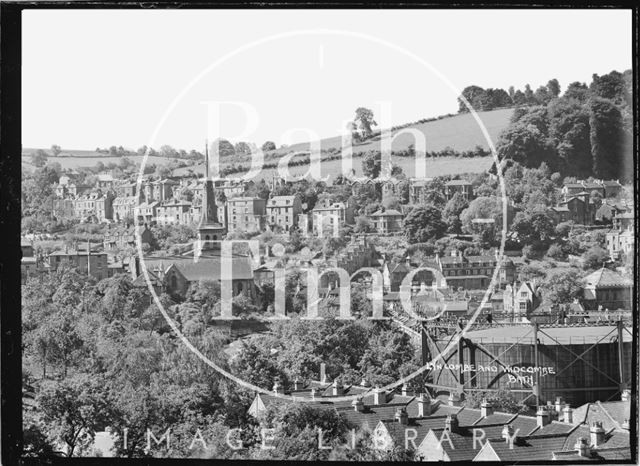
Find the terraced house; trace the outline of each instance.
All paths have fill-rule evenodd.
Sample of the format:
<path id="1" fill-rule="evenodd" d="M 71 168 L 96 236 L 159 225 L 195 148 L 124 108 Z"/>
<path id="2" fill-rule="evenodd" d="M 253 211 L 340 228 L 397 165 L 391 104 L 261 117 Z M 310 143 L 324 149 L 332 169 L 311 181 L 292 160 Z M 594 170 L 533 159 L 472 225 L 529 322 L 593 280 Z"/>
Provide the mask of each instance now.
<path id="1" fill-rule="evenodd" d="M 266 207 L 266 200 L 256 197 L 236 197 L 227 201 L 227 227 L 229 232 L 239 231 L 240 232 L 255 232 L 262 231 L 265 225 Z"/>
<path id="2" fill-rule="evenodd" d="M 267 224 L 272 228 L 279 228 L 288 233 L 292 228 L 297 226 L 299 214 L 302 212 L 302 206 L 300 198 L 297 194 L 290 196 L 273 196 L 267 201 L 266 208 L 266 212 Z"/>
<path id="3" fill-rule="evenodd" d="M 435 261 L 440 271 L 447 280 L 448 285 L 456 289 L 460 288 L 468 290 L 477 289 L 486 289 L 491 282 L 495 268 L 500 266 L 500 270 L 498 276 L 498 284 L 505 285 L 508 283 L 512 283 L 515 277 L 515 265 L 511 260 L 505 257 L 499 263 L 497 255 L 463 256 L 461 252 L 452 249 L 450 256 L 446 256 L 440 257 L 438 254 Z"/>

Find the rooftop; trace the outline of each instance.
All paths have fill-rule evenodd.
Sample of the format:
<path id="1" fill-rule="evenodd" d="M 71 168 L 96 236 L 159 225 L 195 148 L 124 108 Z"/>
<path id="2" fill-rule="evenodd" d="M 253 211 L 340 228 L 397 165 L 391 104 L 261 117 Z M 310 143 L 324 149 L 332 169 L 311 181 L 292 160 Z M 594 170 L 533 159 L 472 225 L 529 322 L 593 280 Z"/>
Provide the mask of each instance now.
<path id="1" fill-rule="evenodd" d="M 633 281 L 616 272 L 604 267 L 590 274 L 583 279 L 587 287 L 588 286 L 597 288 L 622 287 L 633 286 Z"/>
<path id="2" fill-rule="evenodd" d="M 577 344 L 588 343 L 593 344 L 615 330 L 616 326 L 605 326 L 601 325 L 593 326 L 569 326 L 558 327 L 540 327 L 538 334 L 540 344 L 547 345 L 554 345 L 558 344 L 554 339 L 559 341 L 562 344 L 573 343 Z M 510 326 L 506 332 L 505 327 L 499 326 L 478 330 L 472 330 L 466 333 L 466 338 L 486 343 L 496 341 L 494 342 L 533 344 L 533 327 L 529 325 L 523 325 L 521 326 Z M 632 342 L 632 336 L 626 332 L 623 332 L 625 342 Z"/>

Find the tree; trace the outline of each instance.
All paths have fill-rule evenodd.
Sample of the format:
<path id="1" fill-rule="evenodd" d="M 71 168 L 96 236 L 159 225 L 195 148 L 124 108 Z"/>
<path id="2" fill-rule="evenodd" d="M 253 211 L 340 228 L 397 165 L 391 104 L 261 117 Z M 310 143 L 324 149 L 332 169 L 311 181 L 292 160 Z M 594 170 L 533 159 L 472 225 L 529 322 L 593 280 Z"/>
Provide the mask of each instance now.
<path id="1" fill-rule="evenodd" d="M 601 76 L 601 77 L 594 73 L 592 77 L 592 82 L 589 89 L 594 96 L 612 101 L 619 105 L 628 105 L 631 101 L 631 97 L 627 90 L 626 84 L 622 74 L 617 71 L 613 71 L 608 74 Z"/>
<path id="2" fill-rule="evenodd" d="M 624 166 L 623 142 L 625 137 L 622 124 L 622 117 L 619 109 L 611 101 L 600 98 L 592 98 L 589 104 L 590 116 L 589 120 L 591 149 L 593 160 L 593 171 L 596 176 L 602 179 L 628 178 L 627 174 L 620 171 Z"/>
<path id="3" fill-rule="evenodd" d="M 539 250 L 549 243 L 554 233 L 555 227 L 553 221 L 546 212 L 537 212 L 530 214 L 523 212 L 518 212 L 515 217 L 513 222 L 512 229 L 518 236 L 519 241 L 523 244 L 530 245 Z"/>
<path id="4" fill-rule="evenodd" d="M 610 260 L 608 252 L 604 249 L 598 246 L 592 246 L 589 250 L 584 253 L 582 258 L 583 266 L 584 270 L 597 269 L 602 267 Z"/>
<path id="5" fill-rule="evenodd" d="M 517 401 L 517 399 L 511 391 L 507 389 L 500 389 L 497 391 L 489 391 L 485 392 L 481 391 L 470 392 L 465 398 L 464 402 L 464 406 L 469 408 L 478 409 L 480 408 L 483 401 L 491 403 L 495 411 L 510 413 L 515 414 L 528 412 L 529 408 L 522 403 Z"/>
<path id="6" fill-rule="evenodd" d="M 535 99 L 538 104 L 546 105 L 552 98 L 552 96 L 549 92 L 547 87 L 545 86 L 541 86 L 535 91 L 534 96 Z"/>
<path id="7" fill-rule="evenodd" d="M 583 83 L 577 81 L 571 83 L 567 88 L 563 96 L 566 99 L 574 99 L 578 101 L 583 102 L 587 99 L 589 94 L 587 85 Z"/>
<path id="8" fill-rule="evenodd" d="M 239 142 L 234 145 L 235 152 L 236 154 L 243 155 L 249 155 L 251 152 L 251 148 L 248 143 L 244 142 Z"/>
<path id="9" fill-rule="evenodd" d="M 513 103 L 516 105 L 526 105 L 527 103 L 525 95 L 520 89 L 516 90 L 513 96 Z"/>
<path id="10" fill-rule="evenodd" d="M 508 93 L 503 89 L 494 89 L 490 88 L 486 90 L 487 102 L 481 110 L 490 110 L 496 108 L 500 108 L 507 107 L 512 105 L 512 100 Z"/>
<path id="11" fill-rule="evenodd" d="M 263 152 L 272 151 L 276 150 L 276 146 L 274 142 L 272 141 L 266 141 L 262 146 L 262 150 Z"/>
<path id="12" fill-rule="evenodd" d="M 561 98 L 554 101 L 548 107 L 550 116 L 549 135 L 557 147 L 558 156 L 562 159 L 565 168 L 580 177 L 588 177 L 592 172 L 592 162 L 590 136 L 589 111 L 583 104 L 574 99 Z"/>
<path id="13" fill-rule="evenodd" d="M 525 86 L 524 95 L 525 102 L 530 105 L 536 103 L 535 97 L 530 85 L 526 84 Z"/>
<path id="14" fill-rule="evenodd" d="M 358 125 L 358 129 L 360 133 L 360 138 L 365 139 L 371 136 L 372 132 L 373 132 L 372 127 L 377 125 L 374 119 L 374 115 L 372 110 L 362 107 L 360 107 L 355 110 L 356 116 L 355 114 L 354 122 Z"/>
<path id="15" fill-rule="evenodd" d="M 156 175 L 161 179 L 164 179 L 170 176 L 171 176 L 172 172 L 168 165 L 158 165 L 155 170 Z"/>
<path id="16" fill-rule="evenodd" d="M 51 151 L 53 155 L 53 156 L 57 156 L 61 153 L 61 149 L 59 145 L 55 145 L 55 144 L 51 146 Z"/>
<path id="17" fill-rule="evenodd" d="M 235 155 L 236 153 L 235 147 L 229 141 L 225 139 L 219 138 L 213 142 L 214 151 L 217 150 L 217 153 L 222 157 Z"/>
<path id="18" fill-rule="evenodd" d="M 31 156 L 31 162 L 36 168 L 42 167 L 47 163 L 48 157 L 45 151 L 41 149 L 37 149 Z"/>
<path id="19" fill-rule="evenodd" d="M 117 147 L 113 145 L 109 147 L 109 154 L 112 155 L 117 155 L 118 153 Z"/>
<path id="20" fill-rule="evenodd" d="M 537 167 L 544 161 L 553 160 L 553 148 L 548 141 L 545 133 L 531 121 L 523 118 L 517 122 L 507 127 L 501 134 L 496 146 L 499 158 L 502 160 L 506 159 L 516 161 L 527 167 Z"/>
<path id="21" fill-rule="evenodd" d="M 368 151 L 362 160 L 362 167 L 363 173 L 367 178 L 372 179 L 377 179 L 381 171 L 381 153 L 373 151 Z"/>
<path id="22" fill-rule="evenodd" d="M 408 240 L 413 243 L 420 243 L 425 242 L 431 239 L 436 239 L 440 237 L 445 233 L 447 226 L 442 219 L 440 210 L 432 206 L 418 206 L 411 210 L 404 220 L 403 226 Z"/>
<path id="23" fill-rule="evenodd" d="M 95 432 L 104 427 L 107 420 L 110 406 L 105 388 L 106 384 L 100 377 L 83 375 L 59 382 L 45 382 L 36 399 L 39 408 L 42 412 L 48 434 L 53 442 L 62 442 L 66 447 L 66 456 L 71 457 L 87 448 L 95 436 Z"/>
<path id="24" fill-rule="evenodd" d="M 473 232 L 472 221 L 478 218 L 491 218 L 495 219 L 495 225 L 498 230 L 502 231 L 502 200 L 495 196 L 489 197 L 481 196 L 472 200 L 467 207 L 462 210 L 459 216 L 463 231 L 469 233 Z"/>
<path id="25" fill-rule="evenodd" d="M 485 95 L 485 90 L 480 87 L 475 85 L 471 85 L 466 87 L 462 92 L 462 96 L 468 101 L 472 108 L 479 111 L 478 105 L 482 105 L 481 100 Z M 458 98 L 459 107 L 458 112 L 461 113 L 469 112 L 469 109 L 465 103 L 461 98 Z"/>
<path id="26" fill-rule="evenodd" d="M 369 233 L 375 230 L 374 229 L 373 225 L 369 219 L 365 216 L 361 215 L 361 216 L 356 217 L 355 222 L 354 232 L 359 233 Z"/>
<path id="27" fill-rule="evenodd" d="M 279 369 L 274 359 L 267 348 L 250 341 L 244 342 L 240 350 L 231 361 L 231 367 L 234 371 L 233 373 L 242 379 L 262 388 L 270 390 L 277 379 L 281 385 L 288 384 L 288 379 L 286 373 Z"/>
<path id="28" fill-rule="evenodd" d="M 553 243 L 549 248 L 547 252 L 547 256 L 553 259 L 559 260 L 563 260 L 567 257 L 560 245 Z"/>
<path id="29" fill-rule="evenodd" d="M 554 79 L 549 80 L 547 84 L 547 89 L 552 98 L 557 98 L 560 94 L 561 89 L 558 80 L 554 78 Z"/>
<path id="30" fill-rule="evenodd" d="M 446 204 L 442 215 L 445 222 L 448 226 L 448 232 L 459 233 L 461 232 L 462 223 L 459 215 L 469 206 L 467 199 L 459 192 L 454 194 L 454 195 Z"/>
<path id="31" fill-rule="evenodd" d="M 162 145 L 160 148 L 160 155 L 164 157 L 171 158 L 172 158 L 176 157 L 178 153 L 172 146 L 168 145 Z"/>
<path id="32" fill-rule="evenodd" d="M 558 269 L 552 270 L 548 273 L 541 286 L 543 299 L 547 304 L 556 306 L 562 304 L 568 304 L 572 302 L 574 298 L 578 297 L 582 289 L 581 275 L 578 269 L 572 268 L 567 269 Z"/>

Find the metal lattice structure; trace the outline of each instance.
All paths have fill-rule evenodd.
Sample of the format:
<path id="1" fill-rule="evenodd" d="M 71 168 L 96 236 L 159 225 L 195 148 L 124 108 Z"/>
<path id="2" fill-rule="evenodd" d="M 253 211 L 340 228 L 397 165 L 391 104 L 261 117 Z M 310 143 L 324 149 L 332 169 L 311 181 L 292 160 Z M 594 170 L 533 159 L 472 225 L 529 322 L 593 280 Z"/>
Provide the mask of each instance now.
<path id="1" fill-rule="evenodd" d="M 626 388 L 631 386 L 632 333 L 629 325 L 621 320 L 616 322 L 604 322 L 598 325 L 590 324 L 552 325 L 528 324 L 501 324 L 474 326 L 458 340 L 454 348 L 441 358 L 436 358 L 435 365 L 430 371 L 428 385 L 436 395 L 454 393 L 460 395 L 475 391 L 496 391 L 509 388 L 524 403 L 532 405 L 554 400 L 558 395 L 575 406 L 595 400 L 605 401 L 618 396 Z M 423 364 L 429 363 L 456 339 L 460 326 L 450 323 L 421 322 Z"/>

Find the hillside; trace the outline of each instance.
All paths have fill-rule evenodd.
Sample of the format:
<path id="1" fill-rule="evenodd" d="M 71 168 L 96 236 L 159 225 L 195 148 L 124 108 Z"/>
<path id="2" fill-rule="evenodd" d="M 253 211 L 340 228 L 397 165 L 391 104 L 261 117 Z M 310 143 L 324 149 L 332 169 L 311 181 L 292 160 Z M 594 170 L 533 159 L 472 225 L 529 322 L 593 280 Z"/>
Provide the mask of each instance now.
<path id="1" fill-rule="evenodd" d="M 414 128 L 426 135 L 427 151 L 434 152 L 449 148 L 459 152 L 473 149 L 479 146 L 488 151 L 488 145 L 473 116 L 468 113 L 410 125 L 406 128 Z M 437 159 L 429 162 L 428 168 L 431 175 L 445 175 L 466 172 L 477 172 L 487 170 L 490 166 L 492 161 L 491 157 L 479 157 L 471 159 L 458 159 L 454 157 Z M 59 162 L 63 168 L 92 167 L 99 161 L 105 163 L 117 161 L 118 157 L 85 150 L 63 150 L 59 157 L 49 157 L 50 161 Z M 501 131 L 508 126 L 513 109 L 502 109 L 478 113 L 495 144 Z M 272 161 L 292 152 L 309 150 L 309 143 L 300 143 L 265 154 L 266 161 Z M 362 153 L 379 149 L 379 137 L 353 146 L 354 154 Z M 392 151 L 406 150 L 410 144 L 414 144 L 413 138 L 408 134 L 402 134 L 393 141 Z M 339 136 L 320 140 L 322 151 L 338 151 L 341 145 L 341 138 Z M 234 156 L 222 161 L 222 167 L 233 164 L 248 164 L 251 156 Z M 340 167 L 340 161 L 335 160 L 323 163 L 323 173 L 336 174 Z M 184 175 L 190 169 L 197 173 L 203 173 L 203 164 L 174 170 L 174 175 Z M 23 167 L 27 168 L 31 167 L 29 157 L 36 149 L 24 148 L 22 154 Z M 148 163 L 159 164 L 166 164 L 172 159 L 156 156 L 148 158 Z M 408 175 L 411 175 L 411 164 L 409 159 L 398 161 Z M 355 159 L 354 164 L 356 171 L 360 174 L 360 159 Z M 142 160 L 142 156 L 135 155 L 128 158 L 138 163 Z M 293 173 L 303 171 L 306 167 L 294 167 Z M 273 170 L 265 170 L 264 176 L 272 177 Z"/>
<path id="2" fill-rule="evenodd" d="M 406 128 L 415 128 L 426 135 L 427 145 L 427 152 L 440 151 L 448 147 L 458 152 L 475 149 L 476 145 L 488 150 L 488 145 L 478 125 L 471 114 L 461 114 L 432 121 L 410 125 Z M 508 126 L 513 108 L 482 112 L 477 112 L 494 142 L 496 141 L 500 132 Z M 397 151 L 406 149 L 409 145 L 414 143 L 412 136 L 406 133 L 400 135 L 393 143 L 392 150 Z M 322 150 L 339 149 L 341 144 L 341 137 L 335 137 L 321 140 Z M 354 146 L 354 152 L 364 152 L 379 148 L 379 141 L 375 140 Z M 309 149 L 309 144 L 296 144 L 287 148 L 285 152 Z"/>

